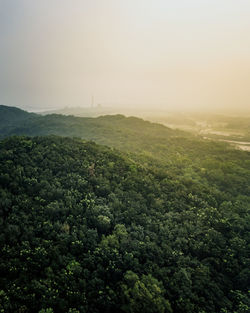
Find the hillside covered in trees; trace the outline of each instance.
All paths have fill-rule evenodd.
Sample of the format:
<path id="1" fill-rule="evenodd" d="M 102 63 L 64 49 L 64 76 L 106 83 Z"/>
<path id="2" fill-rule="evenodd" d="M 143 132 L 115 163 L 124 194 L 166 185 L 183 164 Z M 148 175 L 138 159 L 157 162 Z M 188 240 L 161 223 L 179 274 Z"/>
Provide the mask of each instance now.
<path id="1" fill-rule="evenodd" d="M 231 149 L 228 145 L 210 143 L 187 137 L 168 137 L 168 146 L 162 144 L 161 138 L 152 145 L 150 141 L 135 147 L 124 140 L 126 153 L 79 139 L 62 138 L 54 136 L 42 137 L 7 137 L 0 142 L 0 243 L 1 247 L 0 268 L 0 312 L 129 312 L 133 312 L 224 313 L 228 312 L 246 313 L 249 309 L 248 289 L 250 273 L 249 258 L 250 160 L 249 153 Z M 110 139 L 115 147 L 117 132 Z"/>

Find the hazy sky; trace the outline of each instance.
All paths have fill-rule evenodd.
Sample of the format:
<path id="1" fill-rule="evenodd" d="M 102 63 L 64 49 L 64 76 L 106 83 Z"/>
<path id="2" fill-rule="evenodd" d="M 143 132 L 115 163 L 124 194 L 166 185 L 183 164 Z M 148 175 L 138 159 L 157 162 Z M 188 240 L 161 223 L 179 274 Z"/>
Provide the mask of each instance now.
<path id="1" fill-rule="evenodd" d="M 95 94 L 95 102 L 105 104 L 122 105 L 168 109 L 169 108 L 250 108 L 250 0 L 63 0 L 0 0 L 0 103 L 25 107 L 43 108 L 63 106 L 83 106 L 90 105 L 91 94 Z"/>

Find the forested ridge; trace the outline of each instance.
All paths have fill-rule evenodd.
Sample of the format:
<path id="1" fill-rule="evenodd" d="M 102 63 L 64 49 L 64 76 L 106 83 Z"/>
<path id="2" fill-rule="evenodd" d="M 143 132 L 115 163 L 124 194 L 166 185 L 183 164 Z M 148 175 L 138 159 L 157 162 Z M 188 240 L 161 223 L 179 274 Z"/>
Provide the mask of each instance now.
<path id="1" fill-rule="evenodd" d="M 249 311 L 249 298 L 248 293 L 250 273 L 249 258 L 250 160 L 249 153 L 235 150 L 221 143 L 215 144 L 183 136 L 178 137 L 166 128 L 169 135 L 167 140 L 156 133 L 147 143 L 143 138 L 143 126 L 138 126 L 142 135 L 130 143 L 130 133 L 126 142 L 126 129 L 133 129 L 124 117 L 117 116 L 124 128 L 120 139 L 118 131 L 107 139 L 112 147 L 120 140 L 120 151 L 81 140 L 53 136 L 37 137 L 10 137 L 0 141 L 0 241 L 1 247 L 0 270 L 0 312 L 133 312 L 223 313 L 230 312 L 245 313 Z M 137 118 L 136 123 L 144 123 Z"/>

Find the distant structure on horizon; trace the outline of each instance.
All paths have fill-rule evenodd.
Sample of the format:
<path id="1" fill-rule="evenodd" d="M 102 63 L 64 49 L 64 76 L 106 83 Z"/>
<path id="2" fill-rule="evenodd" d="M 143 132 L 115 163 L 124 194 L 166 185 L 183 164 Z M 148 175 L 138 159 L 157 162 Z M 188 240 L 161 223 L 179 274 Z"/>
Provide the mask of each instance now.
<path id="1" fill-rule="evenodd" d="M 92 95 L 91 98 L 91 108 L 95 107 L 94 106 L 94 95 Z"/>

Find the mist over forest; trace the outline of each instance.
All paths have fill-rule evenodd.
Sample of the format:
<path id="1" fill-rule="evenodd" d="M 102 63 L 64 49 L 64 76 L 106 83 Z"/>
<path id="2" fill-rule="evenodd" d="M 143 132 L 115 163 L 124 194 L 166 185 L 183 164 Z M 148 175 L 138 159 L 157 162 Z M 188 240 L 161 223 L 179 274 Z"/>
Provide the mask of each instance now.
<path id="1" fill-rule="evenodd" d="M 0 106 L 0 169 L 1 246 L 2 250 L 0 267 L 1 275 L 1 307 L 4 312 L 109 312 L 226 312 L 249 312 L 249 242 L 250 164 L 249 141 L 239 144 L 236 139 L 226 143 L 225 134 L 203 134 L 193 119 L 180 117 L 166 117 L 166 122 L 175 123 L 176 129 L 135 117 L 127 117 L 121 114 L 90 117 L 55 114 L 42 115 L 28 112 L 12 107 Z M 216 127 L 223 121 L 223 127 L 229 131 L 239 131 L 245 139 L 249 138 L 249 118 L 207 117 L 207 121 Z M 194 127 L 188 132 L 180 128 L 184 124 Z"/>
<path id="2" fill-rule="evenodd" d="M 83 0 L 0 0 L 0 313 L 250 313 L 250 35 L 250 2 L 246 0 L 176 0 Z"/>

